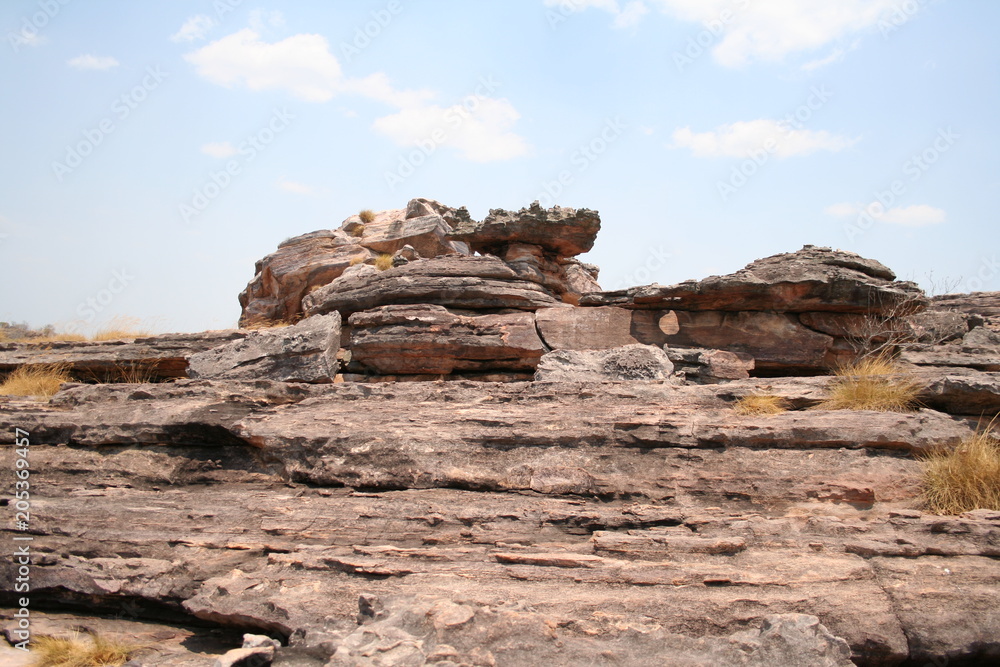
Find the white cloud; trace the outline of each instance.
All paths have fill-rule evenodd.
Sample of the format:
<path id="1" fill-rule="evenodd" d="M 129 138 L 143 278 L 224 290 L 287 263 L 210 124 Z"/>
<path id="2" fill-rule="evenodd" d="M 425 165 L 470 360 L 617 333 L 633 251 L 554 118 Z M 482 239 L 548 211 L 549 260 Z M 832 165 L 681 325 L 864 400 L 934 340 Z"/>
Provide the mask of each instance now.
<path id="1" fill-rule="evenodd" d="M 946 221 L 947 215 L 944 210 L 924 204 L 901 207 L 886 208 L 878 201 L 866 205 L 841 203 L 830 206 L 825 209 L 826 214 L 836 217 L 850 217 L 859 216 L 865 213 L 876 221 L 908 227 L 923 227 L 942 223 Z"/>
<path id="2" fill-rule="evenodd" d="M 374 128 L 400 145 L 413 146 L 439 128 L 447 134 L 447 138 L 439 143 L 451 146 L 468 159 L 481 162 L 508 159 L 525 154 L 529 148 L 524 139 L 511 130 L 520 115 L 507 100 L 475 95 L 469 96 L 462 104 L 446 108 L 432 103 L 435 94 L 426 90 L 401 90 L 394 87 L 385 73 L 377 72 L 363 78 L 344 77 L 339 61 L 331 52 L 325 38 L 315 34 L 298 34 L 274 43 L 265 42 L 257 31 L 247 27 L 183 56 L 195 66 L 198 74 L 210 81 L 228 87 L 244 86 L 253 91 L 284 90 L 301 99 L 312 102 L 325 102 L 338 95 L 356 95 L 397 108 L 398 112 L 375 120 Z"/>
<path id="3" fill-rule="evenodd" d="M 102 57 L 86 54 L 74 58 L 67 61 L 67 64 L 77 69 L 84 70 L 106 70 L 118 66 L 119 62 L 115 58 L 106 56 Z"/>
<path id="4" fill-rule="evenodd" d="M 294 194 L 305 195 L 312 195 L 316 191 L 311 186 L 287 180 L 283 177 L 281 177 L 276 184 L 280 189 Z"/>
<path id="5" fill-rule="evenodd" d="M 263 42 L 254 30 L 247 28 L 221 38 L 183 57 L 195 66 L 199 75 L 213 82 L 231 88 L 241 83 L 251 90 L 285 89 L 300 99 L 316 102 L 327 101 L 333 97 L 342 78 L 342 72 L 338 60 L 330 53 L 326 39 L 317 34 L 298 34 L 274 43 Z"/>
<path id="6" fill-rule="evenodd" d="M 712 131 L 696 133 L 688 127 L 679 128 L 673 132 L 674 148 L 690 148 L 695 157 L 746 157 L 752 152 L 766 151 L 782 158 L 809 154 L 819 150 L 838 152 L 858 141 L 821 131 L 801 130 L 792 129 L 778 120 L 759 119 L 751 121 L 741 121 L 721 126 Z"/>
<path id="7" fill-rule="evenodd" d="M 615 15 L 615 27 L 622 27 L 622 23 L 633 25 L 651 6 L 679 19 L 711 27 L 718 35 L 712 54 L 723 66 L 738 67 L 755 60 L 779 61 L 791 54 L 815 50 L 873 27 L 899 4 L 899 0 L 839 0 L 835 2 L 804 2 L 800 0 L 634 0 L 623 10 L 616 0 L 544 0 L 545 6 L 559 7 L 564 11 L 580 11 L 590 8 L 601 9 Z"/>
<path id="8" fill-rule="evenodd" d="M 528 142 L 510 130 L 521 116 L 506 99 L 476 98 L 477 104 L 456 105 L 445 108 L 437 105 L 422 105 L 405 109 L 396 114 L 377 119 L 374 124 L 375 129 L 402 146 L 410 147 L 446 145 L 456 149 L 467 159 L 478 162 L 512 159 L 526 154 L 529 149 Z"/>
<path id="9" fill-rule="evenodd" d="M 801 65 L 800 69 L 804 71 L 812 71 L 843 60 L 844 56 L 849 52 L 857 49 L 860 45 L 860 40 L 855 40 L 849 47 L 845 48 L 837 47 L 827 56 L 823 58 L 809 61 Z"/>
<path id="10" fill-rule="evenodd" d="M 201 152 L 212 157 L 222 159 L 236 155 L 238 151 L 230 142 L 211 142 L 200 147 Z"/>
<path id="11" fill-rule="evenodd" d="M 212 27 L 216 26 L 216 21 L 208 15 L 196 15 L 188 19 L 176 33 L 170 36 L 171 41 L 178 42 L 191 42 L 203 39 Z"/>

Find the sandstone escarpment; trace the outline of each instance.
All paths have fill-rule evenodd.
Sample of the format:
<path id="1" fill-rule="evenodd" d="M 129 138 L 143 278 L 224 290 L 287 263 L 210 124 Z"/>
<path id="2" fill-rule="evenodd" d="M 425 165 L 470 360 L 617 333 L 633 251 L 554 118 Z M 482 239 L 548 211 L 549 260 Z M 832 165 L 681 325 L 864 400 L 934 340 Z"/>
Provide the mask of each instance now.
<path id="1" fill-rule="evenodd" d="M 922 499 L 922 454 L 956 446 L 1000 411 L 1000 340 L 971 304 L 992 303 L 982 295 L 932 302 L 881 264 L 843 251 L 812 247 L 756 261 L 738 273 L 692 282 L 601 293 L 596 269 L 574 258 L 592 247 L 601 222 L 595 211 L 532 206 L 517 212 L 495 210 L 478 223 L 466 211 L 419 198 L 403 209 L 350 218 L 340 227 L 291 239 L 262 261 L 242 297 L 244 322 L 266 327 L 101 343 L 0 344 L 0 372 L 35 362 L 65 363 L 82 382 L 66 384 L 49 402 L 0 396 L 0 468 L 15 471 L 25 432 L 30 443 L 30 521 L 5 527 L 6 536 L 30 537 L 31 616 L 34 633 L 68 633 L 76 626 L 124 635 L 144 644 L 138 664 L 176 667 L 246 659 L 257 665 L 856 665 L 990 664 L 1000 659 L 1000 512 L 982 509 L 954 516 L 931 515 Z M 920 386 L 921 406 L 905 413 L 825 409 L 832 379 L 823 373 L 873 347 L 900 355 L 901 372 Z M 7 640 L 17 639 L 20 571 L 6 558 L 0 571 L 0 615 Z M 761 396 L 779 398 L 786 410 L 773 415 L 745 415 L 740 401 Z M 150 367 L 149 382 L 116 382 L 115 372 L 132 363 Z"/>

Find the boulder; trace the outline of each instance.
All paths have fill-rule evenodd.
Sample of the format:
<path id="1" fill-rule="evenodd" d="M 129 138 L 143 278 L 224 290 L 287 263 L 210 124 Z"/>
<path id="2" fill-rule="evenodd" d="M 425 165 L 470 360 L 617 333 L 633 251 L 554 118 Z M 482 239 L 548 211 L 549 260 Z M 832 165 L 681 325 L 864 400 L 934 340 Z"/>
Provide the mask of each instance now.
<path id="1" fill-rule="evenodd" d="M 428 257 L 460 252 L 459 246 L 447 240 L 446 236 L 452 230 L 444 218 L 436 214 L 417 217 L 391 220 L 384 222 L 375 222 L 365 225 L 364 233 L 358 240 L 359 245 L 380 254 L 394 254 L 405 246 L 412 246 L 421 256 Z"/>
<path id="2" fill-rule="evenodd" d="M 455 313 L 439 305 L 391 305 L 353 314 L 349 320 L 352 363 L 361 366 L 356 372 L 368 371 L 386 375 L 446 375 L 454 373 L 481 373 L 493 371 L 532 372 L 546 350 L 536 331 L 532 314 L 523 312 L 496 314 Z"/>
<path id="3" fill-rule="evenodd" d="M 674 369 L 673 363 L 661 348 L 649 345 L 633 344 L 609 349 L 593 350 L 558 350 L 542 355 L 533 380 L 540 382 L 590 382 L 613 381 L 665 381 L 670 379 Z"/>
<path id="4" fill-rule="evenodd" d="M 802 250 L 759 259 L 733 274 L 709 277 L 700 281 L 689 281 L 671 286 L 653 285 L 612 292 L 588 294 L 580 301 L 583 306 L 615 305 L 630 308 L 706 311 L 838 312 L 900 316 L 924 309 L 928 302 L 922 291 L 912 282 L 896 282 L 893 272 L 880 263 L 849 252 L 806 245 Z"/>
<path id="5" fill-rule="evenodd" d="M 598 212 L 587 209 L 577 209 L 558 207 L 544 209 L 537 202 L 514 213 L 503 209 L 492 209 L 489 214 L 482 222 L 464 221 L 457 225 L 450 235 L 450 239 L 467 242 L 473 251 L 501 255 L 506 247 L 513 242 L 536 245 L 560 257 L 571 257 L 587 252 L 592 249 L 601 225 Z"/>
<path id="6" fill-rule="evenodd" d="M 336 356 L 340 346 L 341 322 L 339 313 L 335 313 L 307 318 L 294 325 L 251 332 L 244 338 L 192 356 L 188 373 L 190 377 L 237 380 L 253 380 L 264 379 L 284 382 L 333 383 L 339 366 Z"/>
<path id="7" fill-rule="evenodd" d="M 371 258 L 373 253 L 357 244 L 357 240 L 342 231 L 324 230 L 288 239 L 280 244 L 277 250 L 257 262 L 254 277 L 239 296 L 242 309 L 240 323 L 242 327 L 259 324 L 289 323 L 301 317 L 301 299 L 311 290 L 328 283 L 341 275 L 351 264 Z"/>
<path id="8" fill-rule="evenodd" d="M 475 310 L 508 308 L 532 310 L 561 303 L 550 291 L 534 282 L 523 280 L 498 257 L 453 255 L 431 259 L 421 259 L 377 273 L 346 275 L 313 292 L 302 301 L 308 315 L 322 314 L 338 310 L 345 318 L 353 313 L 392 304 L 428 304 Z"/>
<path id="9" fill-rule="evenodd" d="M 755 360 L 748 354 L 715 349 L 674 347 L 665 345 L 665 351 L 677 371 L 683 374 L 685 380 L 700 384 L 712 384 L 750 378 L 749 372 L 755 369 Z"/>

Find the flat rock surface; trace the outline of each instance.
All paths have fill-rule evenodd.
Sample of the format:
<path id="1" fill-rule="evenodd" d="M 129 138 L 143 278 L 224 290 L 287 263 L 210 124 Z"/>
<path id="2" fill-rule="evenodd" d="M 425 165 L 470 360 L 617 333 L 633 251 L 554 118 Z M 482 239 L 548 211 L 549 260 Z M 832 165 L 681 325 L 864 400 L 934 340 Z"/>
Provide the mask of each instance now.
<path id="1" fill-rule="evenodd" d="M 965 422 L 934 411 L 894 414 L 797 410 L 769 417 L 738 417 L 731 402 L 753 392 L 785 395 L 792 406 L 806 408 L 822 397 L 828 378 L 782 378 L 691 387 L 654 382 L 335 384 L 182 380 L 172 384 L 67 386 L 51 403 L 7 400 L 0 404 L 0 465 L 13 470 L 13 428 L 31 431 L 32 596 L 40 608 L 118 613 L 125 605 L 136 620 L 180 627 L 219 626 L 271 635 L 287 643 L 275 655 L 351 656 L 381 647 L 389 664 L 432 664 L 449 657 L 472 664 L 521 665 L 529 652 L 552 664 L 659 664 L 672 654 L 683 664 L 760 664 L 775 633 L 814 653 L 800 664 L 843 664 L 837 637 L 845 641 L 857 665 L 888 665 L 947 657 L 955 664 L 985 664 L 1000 648 L 1000 513 L 979 512 L 953 518 L 928 515 L 919 510 L 920 466 L 909 452 L 955 441 L 969 431 Z M 12 569 L 0 570 L 3 603 L 14 601 Z"/>

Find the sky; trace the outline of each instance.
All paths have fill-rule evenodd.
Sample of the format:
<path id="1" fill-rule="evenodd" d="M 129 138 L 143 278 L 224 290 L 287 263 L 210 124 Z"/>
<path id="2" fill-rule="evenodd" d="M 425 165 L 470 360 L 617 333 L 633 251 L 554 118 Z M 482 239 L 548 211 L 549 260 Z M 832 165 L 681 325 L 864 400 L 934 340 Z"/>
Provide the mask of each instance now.
<path id="1" fill-rule="evenodd" d="M 1000 110 L 1000 3 L 992 0 L 381 0 L 355 2 L 224 0 L 126 1 L 6 0 L 0 5 L 0 257 L 0 319 L 87 333 L 127 320 L 155 333 L 233 328 L 239 316 L 238 294 L 253 276 L 255 263 L 288 237 L 334 227 L 362 209 L 401 209 L 411 197 L 430 197 L 483 219 L 491 208 L 518 209 L 533 202 L 599 210 L 603 227 L 593 250 L 580 258 L 599 265 L 604 289 L 688 280 L 735 271 L 758 258 L 814 244 L 858 252 L 935 292 L 999 290 Z"/>

